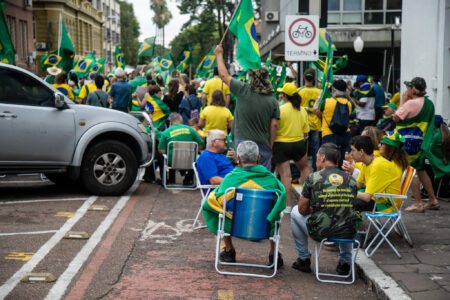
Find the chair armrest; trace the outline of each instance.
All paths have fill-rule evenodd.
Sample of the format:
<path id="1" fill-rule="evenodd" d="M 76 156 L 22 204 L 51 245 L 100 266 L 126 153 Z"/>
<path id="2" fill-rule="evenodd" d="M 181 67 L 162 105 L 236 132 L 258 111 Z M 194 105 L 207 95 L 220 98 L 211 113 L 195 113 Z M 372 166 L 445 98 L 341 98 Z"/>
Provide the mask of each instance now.
<path id="1" fill-rule="evenodd" d="M 375 198 L 379 198 L 383 197 L 399 199 L 407 199 L 407 195 L 392 194 L 382 193 L 376 193 L 374 194 Z"/>

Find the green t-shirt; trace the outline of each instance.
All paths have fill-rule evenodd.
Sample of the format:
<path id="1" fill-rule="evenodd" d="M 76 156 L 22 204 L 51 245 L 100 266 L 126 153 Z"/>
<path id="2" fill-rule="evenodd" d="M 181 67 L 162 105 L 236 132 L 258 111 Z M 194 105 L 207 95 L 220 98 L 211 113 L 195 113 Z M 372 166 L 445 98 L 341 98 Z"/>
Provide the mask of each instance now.
<path id="1" fill-rule="evenodd" d="M 230 87 L 231 93 L 237 97 L 232 132 L 234 137 L 243 140 L 250 140 L 260 144 L 270 145 L 270 124 L 272 119 L 280 119 L 280 113 L 278 105 L 273 95 L 264 95 L 256 93 L 251 90 L 249 85 L 235 79 L 231 79 Z"/>
<path id="2" fill-rule="evenodd" d="M 203 140 L 193 128 L 189 126 L 182 124 L 174 124 L 162 132 L 159 141 L 158 150 L 163 150 L 167 151 L 167 146 L 169 142 L 174 141 L 196 142 L 199 146 L 203 144 Z M 169 166 L 171 163 L 171 156 L 168 152 L 169 162 Z M 169 153 L 170 151 L 172 149 L 169 149 Z"/>

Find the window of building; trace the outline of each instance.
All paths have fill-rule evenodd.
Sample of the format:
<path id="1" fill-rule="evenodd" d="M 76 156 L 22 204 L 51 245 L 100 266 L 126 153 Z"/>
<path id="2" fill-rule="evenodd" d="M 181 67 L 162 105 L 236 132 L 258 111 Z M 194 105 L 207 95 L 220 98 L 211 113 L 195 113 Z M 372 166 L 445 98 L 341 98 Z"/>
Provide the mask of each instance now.
<path id="1" fill-rule="evenodd" d="M 328 23 L 331 24 L 392 24 L 394 21 L 396 16 L 401 16 L 402 0 L 328 0 Z"/>

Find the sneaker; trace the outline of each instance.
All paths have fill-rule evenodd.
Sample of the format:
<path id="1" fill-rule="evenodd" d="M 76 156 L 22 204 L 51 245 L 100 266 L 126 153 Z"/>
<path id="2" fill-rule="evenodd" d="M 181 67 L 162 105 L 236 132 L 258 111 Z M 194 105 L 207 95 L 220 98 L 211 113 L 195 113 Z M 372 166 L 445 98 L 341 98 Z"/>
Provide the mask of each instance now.
<path id="1" fill-rule="evenodd" d="M 407 212 L 419 213 L 423 213 L 425 210 L 423 205 L 421 204 L 415 204 L 415 203 L 405 208 L 406 213 Z"/>
<path id="2" fill-rule="evenodd" d="M 280 268 L 284 265 L 284 260 L 283 262 L 282 254 L 279 252 L 278 252 L 277 267 Z M 269 265 L 273 265 L 274 255 L 269 255 Z"/>
<path id="3" fill-rule="evenodd" d="M 220 254 L 220 260 L 224 262 L 228 262 L 233 263 L 231 262 L 236 262 L 236 253 L 234 248 L 228 251 L 227 252 L 225 248 Z"/>
<path id="4" fill-rule="evenodd" d="M 309 259 L 302 260 L 301 258 L 297 258 L 297 260 L 292 264 L 292 268 L 293 268 L 302 272 L 309 273 L 313 272 L 312 271 L 311 266 L 311 260 Z"/>
<path id="5" fill-rule="evenodd" d="M 338 275 L 349 275 L 350 273 L 350 265 L 347 263 L 343 263 L 339 262 L 336 268 L 336 271 Z"/>
<path id="6" fill-rule="evenodd" d="M 433 201 L 435 202 L 429 202 L 426 204 L 425 204 L 423 208 L 427 210 L 440 210 L 440 206 L 438 201 Z"/>

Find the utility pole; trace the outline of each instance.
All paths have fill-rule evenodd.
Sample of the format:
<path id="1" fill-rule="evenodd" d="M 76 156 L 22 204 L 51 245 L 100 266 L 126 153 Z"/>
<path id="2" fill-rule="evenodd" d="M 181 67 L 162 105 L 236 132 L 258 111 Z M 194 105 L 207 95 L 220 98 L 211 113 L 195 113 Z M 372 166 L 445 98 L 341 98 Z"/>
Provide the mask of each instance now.
<path id="1" fill-rule="evenodd" d="M 309 15 L 309 0 L 299 0 L 298 5 L 298 14 L 301 15 Z M 298 62 L 297 63 L 297 86 L 299 86 L 300 87 L 303 83 L 303 76 L 305 63 L 300 61 Z"/>

